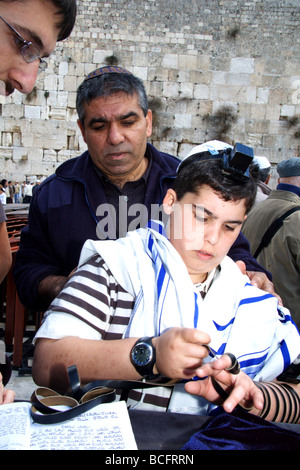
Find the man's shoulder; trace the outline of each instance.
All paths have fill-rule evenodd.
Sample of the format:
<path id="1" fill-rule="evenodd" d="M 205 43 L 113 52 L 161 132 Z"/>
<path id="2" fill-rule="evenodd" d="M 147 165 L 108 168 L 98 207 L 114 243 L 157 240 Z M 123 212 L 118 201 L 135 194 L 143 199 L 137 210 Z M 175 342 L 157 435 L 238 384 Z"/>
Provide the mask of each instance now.
<path id="1" fill-rule="evenodd" d="M 275 218 L 294 206 L 300 206 L 300 201 L 299 197 L 294 194 L 287 191 L 272 190 L 269 196 L 265 199 L 257 204 L 253 207 L 248 215 L 248 219 L 252 219 L 259 215 L 267 214 Z"/>
<path id="2" fill-rule="evenodd" d="M 56 170 L 55 175 L 58 176 L 70 178 L 75 177 L 82 177 L 82 172 L 86 170 L 86 168 L 92 166 L 89 157 L 89 152 L 85 151 L 82 155 L 70 159 L 62 163 Z"/>
<path id="3" fill-rule="evenodd" d="M 274 205 L 276 209 L 277 204 L 276 199 L 277 199 L 275 194 L 273 194 L 277 192 L 275 191 L 271 191 L 271 192 L 265 199 L 261 200 L 253 206 L 247 216 L 246 220 L 254 218 L 259 215 L 262 214 L 266 213 L 268 214 L 272 207 L 272 211 L 273 211 L 273 207 Z"/>
<path id="4" fill-rule="evenodd" d="M 88 152 L 84 152 L 84 153 L 77 157 L 72 158 L 64 162 L 57 167 L 56 171 L 44 180 L 40 187 L 44 187 L 45 185 L 49 184 L 53 181 L 59 179 L 67 179 L 82 178 L 85 170 L 89 162 L 88 156 Z"/>

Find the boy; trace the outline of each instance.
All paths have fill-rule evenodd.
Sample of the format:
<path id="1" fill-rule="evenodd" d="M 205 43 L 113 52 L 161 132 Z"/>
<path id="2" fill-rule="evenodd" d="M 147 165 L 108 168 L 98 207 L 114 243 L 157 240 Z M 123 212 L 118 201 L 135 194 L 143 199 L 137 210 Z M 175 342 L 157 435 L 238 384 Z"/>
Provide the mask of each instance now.
<path id="1" fill-rule="evenodd" d="M 33 369 L 34 380 L 41 385 L 51 386 L 60 391 L 65 391 L 67 387 L 66 367 L 76 363 L 82 382 L 104 379 L 136 380 L 142 377 L 151 380 L 159 375 L 175 379 L 192 379 L 204 361 L 210 361 L 216 354 L 233 353 L 239 361 L 241 369 L 255 380 L 271 380 L 280 374 L 299 354 L 300 346 L 299 336 L 287 310 L 279 307 L 275 297 L 250 285 L 249 280 L 226 255 L 239 232 L 247 213 L 253 205 L 256 194 L 256 184 L 248 175 L 248 166 L 252 159 L 246 147 L 246 153 L 239 156 L 226 143 L 212 142 L 204 145 L 180 164 L 173 189 L 169 189 L 164 200 L 163 209 L 169 220 L 167 224 L 168 238 L 161 223 L 152 221 L 150 227 L 128 233 L 126 238 L 115 241 L 87 241 L 83 249 L 78 270 L 51 306 L 35 339 L 36 347 Z M 144 408 L 190 412 L 203 413 L 201 400 L 184 392 L 182 383 L 173 388 L 157 387 L 142 392 L 134 391 L 130 404 Z"/>

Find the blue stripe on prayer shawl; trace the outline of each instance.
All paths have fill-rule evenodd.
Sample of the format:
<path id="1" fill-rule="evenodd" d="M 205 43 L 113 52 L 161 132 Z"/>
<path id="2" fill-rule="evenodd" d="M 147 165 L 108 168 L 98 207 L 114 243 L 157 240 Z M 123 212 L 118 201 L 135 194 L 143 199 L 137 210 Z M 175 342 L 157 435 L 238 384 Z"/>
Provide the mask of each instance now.
<path id="1" fill-rule="evenodd" d="M 229 327 L 234 322 L 235 318 L 232 318 L 227 324 L 223 325 L 217 324 L 214 320 L 213 322 L 215 326 L 218 331 L 222 331 Z"/>
<path id="2" fill-rule="evenodd" d="M 256 297 L 249 298 L 243 299 L 240 301 L 239 305 L 254 303 L 256 303 L 269 298 L 273 298 L 274 296 L 272 294 L 268 294 L 267 292 L 267 294 Z"/>
<path id="3" fill-rule="evenodd" d="M 152 249 L 154 241 L 152 236 L 150 233 L 148 243 L 148 248 L 151 253 L 152 253 Z"/>
<path id="4" fill-rule="evenodd" d="M 199 315 L 199 310 L 197 300 L 197 293 L 194 292 L 195 305 L 194 316 L 194 328 L 197 328 Z"/>
<path id="5" fill-rule="evenodd" d="M 227 343 L 223 343 L 219 348 L 218 350 L 214 350 L 210 345 L 210 348 L 213 354 L 210 353 L 209 355 L 212 357 L 217 356 L 215 355 L 220 355 L 224 354 L 224 353 Z"/>
<path id="6" fill-rule="evenodd" d="M 159 233 L 163 235 L 167 238 L 164 228 L 162 224 L 152 220 L 151 219 L 148 223 L 148 227 L 153 229 L 157 231 Z M 148 243 L 148 249 L 150 253 L 147 252 L 147 254 L 154 263 L 155 263 L 156 259 L 153 258 L 153 254 L 152 250 L 154 245 L 154 241 L 155 239 L 151 232 L 149 232 Z"/>
<path id="7" fill-rule="evenodd" d="M 168 288 L 170 282 L 170 278 L 167 274 L 166 270 L 163 264 L 161 264 L 160 268 L 157 266 L 159 269 L 156 281 L 157 289 L 157 293 L 158 299 L 160 306 L 160 311 L 156 313 L 159 315 L 159 333 L 160 335 L 161 327 L 161 323 L 164 304 Z M 158 257 L 156 253 L 155 260 L 153 260 L 154 264 L 156 264 L 156 261 Z M 161 299 L 161 295 L 163 295 L 163 298 Z M 151 246 L 152 248 L 153 244 L 153 242 Z"/>
<path id="8" fill-rule="evenodd" d="M 300 333 L 291 315 L 287 314 L 286 314 L 282 311 L 278 309 L 279 322 L 280 321 L 282 323 L 286 323 L 290 322 L 294 325 L 296 326 L 299 336 L 300 334 Z"/>
<path id="9" fill-rule="evenodd" d="M 256 354 L 256 356 L 266 354 L 264 353 L 268 353 L 268 352 L 270 348 L 271 347 L 266 347 L 266 348 L 260 351 L 256 351 L 252 353 L 245 353 L 237 358 L 240 360 L 245 357 L 248 356 L 254 356 L 252 355 Z"/>
<path id="10" fill-rule="evenodd" d="M 243 369 L 250 367 L 254 365 L 258 365 L 265 361 L 267 357 L 268 353 L 267 353 L 263 355 L 264 356 L 250 358 L 242 361 L 240 360 L 239 359 L 240 367 Z M 257 353 L 253 353 L 251 354 L 255 354 Z"/>
<path id="11" fill-rule="evenodd" d="M 134 303 L 134 308 L 136 311 L 139 306 L 143 297 L 143 289 L 141 288 L 136 297 L 135 304 Z"/>
<path id="12" fill-rule="evenodd" d="M 288 348 L 286 343 L 285 340 L 282 340 L 281 344 L 280 342 L 282 357 L 283 355 L 284 366 L 283 370 L 284 370 L 290 365 L 291 361 L 291 360 Z"/>
<path id="13" fill-rule="evenodd" d="M 161 222 L 157 220 L 150 219 L 147 224 L 146 227 L 147 228 L 152 229 L 161 234 L 165 236 L 166 236 L 166 233 L 164 228 L 164 224 Z"/>
<path id="14" fill-rule="evenodd" d="M 158 274 L 157 281 L 157 286 L 158 298 L 160 298 L 161 291 L 163 286 L 164 280 L 166 276 L 166 271 L 164 265 L 162 264 Z"/>
<path id="15" fill-rule="evenodd" d="M 167 284 L 165 290 L 164 296 L 162 301 L 161 304 L 161 308 L 159 314 L 159 332 L 159 336 L 161 333 L 161 324 L 163 309 L 164 303 L 166 296 L 168 288 L 170 281 L 170 277 L 168 277 Z"/>

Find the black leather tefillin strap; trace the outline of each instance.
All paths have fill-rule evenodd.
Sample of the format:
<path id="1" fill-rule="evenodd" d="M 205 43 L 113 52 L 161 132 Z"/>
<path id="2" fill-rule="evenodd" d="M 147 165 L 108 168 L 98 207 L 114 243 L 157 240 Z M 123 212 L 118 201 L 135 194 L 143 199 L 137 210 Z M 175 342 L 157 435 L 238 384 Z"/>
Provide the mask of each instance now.
<path id="1" fill-rule="evenodd" d="M 92 382 L 82 387 L 76 366 L 72 366 L 68 368 L 71 391 L 70 395 L 62 395 L 49 388 L 44 387 L 40 387 L 35 390 L 31 397 L 31 416 L 34 421 L 40 424 L 50 424 L 59 423 L 73 418 L 91 409 L 100 404 L 113 402 L 116 398 L 116 390 L 125 390 L 150 388 L 156 386 L 172 386 L 176 382 L 166 378 L 160 378 L 157 382 L 106 380 Z M 61 411 L 56 408 L 59 406 L 65 406 L 69 408 L 65 411 Z"/>

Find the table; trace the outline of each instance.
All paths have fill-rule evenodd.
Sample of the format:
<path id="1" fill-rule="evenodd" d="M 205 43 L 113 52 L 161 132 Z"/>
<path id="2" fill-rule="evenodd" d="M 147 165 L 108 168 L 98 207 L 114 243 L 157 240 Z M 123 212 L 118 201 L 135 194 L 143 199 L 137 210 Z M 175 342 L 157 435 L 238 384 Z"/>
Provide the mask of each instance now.
<path id="1" fill-rule="evenodd" d="M 139 450 L 172 451 L 178 451 L 182 448 L 184 444 L 188 442 L 191 437 L 200 430 L 201 426 L 213 419 L 211 416 L 183 414 L 163 412 L 133 410 L 129 410 L 129 415 L 137 445 Z M 277 426 L 284 429 L 295 433 L 300 434 L 300 425 L 280 423 L 276 423 Z M 300 447 L 300 438 L 296 445 Z M 294 451 L 295 441 L 292 448 Z"/>
<path id="2" fill-rule="evenodd" d="M 197 432 L 204 423 L 211 418 L 207 416 L 190 415 L 175 413 L 134 410 L 129 410 L 129 414 L 138 449 L 145 450 L 180 450 L 193 434 Z"/>

